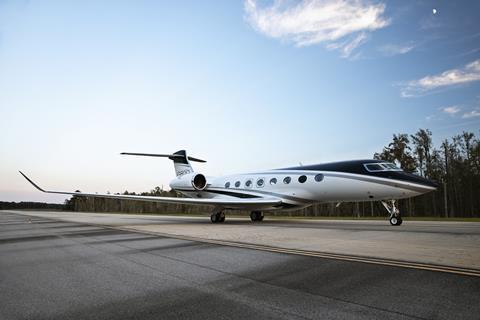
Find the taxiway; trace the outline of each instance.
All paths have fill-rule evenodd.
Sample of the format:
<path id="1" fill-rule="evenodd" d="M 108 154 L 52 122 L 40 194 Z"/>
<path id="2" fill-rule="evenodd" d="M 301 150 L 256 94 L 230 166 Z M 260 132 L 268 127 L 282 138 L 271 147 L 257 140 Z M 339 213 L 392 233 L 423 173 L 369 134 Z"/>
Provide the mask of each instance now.
<path id="1" fill-rule="evenodd" d="M 188 236 L 163 233 L 141 229 L 149 225 L 161 226 L 196 225 L 210 229 L 211 238 L 221 238 L 225 234 L 217 230 L 230 225 L 245 229 L 248 222 L 244 219 L 231 219 L 230 224 L 212 225 L 204 218 L 81 214 L 72 218 L 72 213 L 25 212 L 1 211 L 0 219 L 0 319 L 106 319 L 110 318 L 149 319 L 241 318 L 308 319 L 399 319 L 412 318 L 430 319 L 475 318 L 479 313 L 480 277 L 476 276 L 406 267 L 369 263 L 235 246 L 209 242 L 198 233 Z M 371 222 L 332 222 L 316 221 L 312 223 L 284 220 L 274 220 L 261 225 L 247 225 L 260 234 L 264 228 L 273 228 L 272 233 L 287 234 L 289 229 L 297 230 L 317 229 L 338 232 L 361 233 L 365 230 L 378 237 L 388 232 L 399 233 L 407 239 L 421 233 L 439 236 L 452 233 L 458 238 L 466 237 L 473 241 L 479 237 L 478 224 L 450 226 L 446 225 L 414 224 L 404 230 Z M 268 238 L 270 233 L 266 232 L 263 237 Z M 132 226 L 142 227 L 135 231 Z"/>

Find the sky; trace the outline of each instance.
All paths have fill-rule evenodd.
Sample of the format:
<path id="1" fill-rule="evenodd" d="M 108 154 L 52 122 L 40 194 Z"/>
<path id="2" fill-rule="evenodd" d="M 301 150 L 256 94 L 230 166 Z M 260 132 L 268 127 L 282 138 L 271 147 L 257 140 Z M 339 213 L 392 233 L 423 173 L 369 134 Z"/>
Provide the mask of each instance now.
<path id="1" fill-rule="evenodd" d="M 159 185 L 166 189 L 175 172 L 168 159 L 120 156 L 120 152 L 169 153 L 184 149 L 192 156 L 208 160 L 206 164 L 194 164 L 196 170 L 212 176 L 306 164 L 370 157 L 388 144 L 394 133 L 414 133 L 420 128 L 431 129 L 436 144 L 465 130 L 480 135 L 480 1 L 377 1 L 356 0 L 254 1 L 18 1 L 0 0 L 0 189 L 0 201 L 64 202 L 65 197 L 39 193 L 17 171 L 21 170 L 46 189 L 92 192 L 147 191 Z"/>

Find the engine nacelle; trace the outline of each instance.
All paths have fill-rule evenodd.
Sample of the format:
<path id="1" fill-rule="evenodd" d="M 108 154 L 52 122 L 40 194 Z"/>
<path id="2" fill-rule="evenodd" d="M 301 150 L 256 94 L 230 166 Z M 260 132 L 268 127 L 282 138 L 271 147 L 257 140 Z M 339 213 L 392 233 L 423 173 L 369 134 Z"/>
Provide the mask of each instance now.
<path id="1" fill-rule="evenodd" d="M 192 174 L 187 174 L 178 177 L 170 182 L 170 187 L 173 189 L 196 190 L 200 191 L 205 189 L 208 185 L 207 177 L 200 173 L 190 173 Z"/>
<path id="2" fill-rule="evenodd" d="M 203 190 L 206 188 L 207 184 L 207 179 L 203 174 L 199 173 L 195 174 L 194 174 L 191 179 L 191 183 L 195 190 Z"/>

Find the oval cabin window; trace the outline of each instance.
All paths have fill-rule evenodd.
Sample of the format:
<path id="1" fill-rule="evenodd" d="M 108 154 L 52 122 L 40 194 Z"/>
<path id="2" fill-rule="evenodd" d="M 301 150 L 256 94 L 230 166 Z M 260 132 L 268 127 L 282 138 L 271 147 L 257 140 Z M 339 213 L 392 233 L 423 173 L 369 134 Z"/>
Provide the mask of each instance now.
<path id="1" fill-rule="evenodd" d="M 257 187 L 263 187 L 264 185 L 264 180 L 265 179 L 261 178 L 259 179 L 258 179 L 256 183 L 257 185 Z"/>
<path id="2" fill-rule="evenodd" d="M 307 180 L 307 176 L 305 175 L 301 175 L 298 179 L 299 182 L 301 183 L 305 183 Z"/>

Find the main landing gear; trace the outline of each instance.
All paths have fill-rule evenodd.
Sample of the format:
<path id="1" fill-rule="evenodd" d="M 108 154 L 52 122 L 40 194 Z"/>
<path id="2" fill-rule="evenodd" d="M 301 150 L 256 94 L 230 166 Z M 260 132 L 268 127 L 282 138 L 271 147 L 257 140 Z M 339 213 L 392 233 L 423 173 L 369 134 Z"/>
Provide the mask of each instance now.
<path id="1" fill-rule="evenodd" d="M 385 201 L 381 201 L 382 204 L 386 209 L 390 215 L 390 216 L 389 220 L 391 225 L 397 226 L 401 225 L 403 221 L 399 210 L 396 206 L 395 204 L 395 200 L 391 200 L 390 203 L 389 203 Z"/>
<path id="2" fill-rule="evenodd" d="M 225 213 L 222 211 L 216 211 L 218 212 L 213 212 L 211 215 L 211 222 L 214 223 L 220 223 L 225 221 Z"/>
<path id="3" fill-rule="evenodd" d="M 252 211 L 250 214 L 251 221 L 255 222 L 258 221 L 258 222 L 263 221 L 264 217 L 263 212 L 259 211 Z"/>
<path id="4" fill-rule="evenodd" d="M 212 223 L 220 223 L 225 221 L 225 214 L 224 212 L 220 210 L 221 211 L 215 211 L 211 214 L 210 218 Z M 251 221 L 256 222 L 258 222 L 263 221 L 264 217 L 263 212 L 259 211 L 252 211 L 250 214 Z"/>

